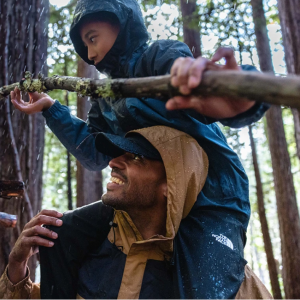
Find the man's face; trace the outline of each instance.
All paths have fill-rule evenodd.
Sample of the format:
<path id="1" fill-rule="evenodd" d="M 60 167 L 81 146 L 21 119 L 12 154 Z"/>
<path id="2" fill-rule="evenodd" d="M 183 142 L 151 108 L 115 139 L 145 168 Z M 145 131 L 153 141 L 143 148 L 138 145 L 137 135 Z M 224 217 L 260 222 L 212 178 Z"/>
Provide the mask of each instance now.
<path id="1" fill-rule="evenodd" d="M 129 213 L 134 210 L 135 211 L 150 209 L 154 207 L 165 209 L 166 205 L 167 186 L 165 170 L 163 163 L 160 161 L 147 159 L 143 157 L 130 153 L 125 153 L 125 154 L 111 160 L 109 165 L 112 169 L 110 182 L 107 185 L 107 192 L 102 197 L 102 202 L 119 210 L 123 210 Z"/>
<path id="2" fill-rule="evenodd" d="M 118 25 L 112 25 L 111 23 L 102 21 L 91 21 L 83 24 L 80 31 L 82 41 L 88 49 L 88 56 L 89 60 L 94 61 L 94 65 L 98 64 L 102 60 L 112 47 L 116 40 L 119 33 L 120 29 Z"/>

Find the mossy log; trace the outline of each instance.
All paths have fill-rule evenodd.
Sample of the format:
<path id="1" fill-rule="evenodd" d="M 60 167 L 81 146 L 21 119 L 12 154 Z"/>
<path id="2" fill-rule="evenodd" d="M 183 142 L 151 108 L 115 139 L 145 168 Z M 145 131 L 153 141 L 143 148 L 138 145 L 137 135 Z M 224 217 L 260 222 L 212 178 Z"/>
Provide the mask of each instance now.
<path id="1" fill-rule="evenodd" d="M 20 82 L 0 88 L 0 98 L 6 97 L 17 86 L 22 90 L 28 92 L 45 92 L 57 89 L 66 90 L 77 93 L 83 96 L 98 97 L 111 97 L 115 99 L 122 97 L 150 97 L 165 100 L 181 94 L 178 90 L 170 85 L 170 75 L 140 78 L 122 79 L 110 79 L 94 80 L 86 78 L 81 78 L 65 76 L 56 76 L 45 78 L 41 76 L 37 79 L 32 79 L 31 75 L 28 71 L 24 79 Z M 208 71 L 203 74 L 203 78 L 201 84 L 193 90 L 192 94 L 205 97 L 208 96 L 218 96 L 229 97 L 236 100 L 245 99 L 274 104 L 288 106 L 300 109 L 300 76 L 277 77 L 271 74 L 254 72 L 224 71 Z"/>

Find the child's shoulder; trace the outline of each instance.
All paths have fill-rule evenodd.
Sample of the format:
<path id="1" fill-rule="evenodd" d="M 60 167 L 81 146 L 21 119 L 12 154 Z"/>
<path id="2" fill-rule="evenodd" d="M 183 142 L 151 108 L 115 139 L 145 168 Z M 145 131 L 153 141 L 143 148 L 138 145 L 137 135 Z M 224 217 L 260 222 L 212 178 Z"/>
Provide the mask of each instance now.
<path id="1" fill-rule="evenodd" d="M 164 75 L 169 73 L 174 61 L 178 58 L 181 57 L 193 56 L 189 48 L 186 44 L 179 41 L 173 40 L 158 40 L 154 42 L 145 50 L 140 58 L 137 62 L 135 68 L 135 73 L 133 77 L 151 76 Z"/>
<path id="2" fill-rule="evenodd" d="M 184 43 L 177 40 L 169 40 L 161 39 L 163 40 L 159 40 L 155 41 L 151 44 L 150 45 L 146 52 L 157 51 L 162 51 L 164 52 L 168 50 L 173 50 L 179 51 L 183 53 L 187 56 L 192 56 L 192 54 L 188 46 Z"/>

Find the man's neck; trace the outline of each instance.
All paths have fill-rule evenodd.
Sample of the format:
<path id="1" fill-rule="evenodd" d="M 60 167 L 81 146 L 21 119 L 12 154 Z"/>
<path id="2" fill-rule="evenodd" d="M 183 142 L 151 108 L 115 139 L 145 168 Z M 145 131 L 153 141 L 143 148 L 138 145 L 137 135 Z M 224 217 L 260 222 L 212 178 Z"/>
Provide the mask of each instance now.
<path id="1" fill-rule="evenodd" d="M 160 215 L 157 210 L 155 211 L 150 211 L 141 213 L 141 212 L 136 213 L 132 212 L 128 212 L 128 213 L 132 220 L 135 225 L 141 234 L 144 240 L 146 240 L 150 238 L 155 235 L 166 235 L 166 212 L 161 212 Z"/>

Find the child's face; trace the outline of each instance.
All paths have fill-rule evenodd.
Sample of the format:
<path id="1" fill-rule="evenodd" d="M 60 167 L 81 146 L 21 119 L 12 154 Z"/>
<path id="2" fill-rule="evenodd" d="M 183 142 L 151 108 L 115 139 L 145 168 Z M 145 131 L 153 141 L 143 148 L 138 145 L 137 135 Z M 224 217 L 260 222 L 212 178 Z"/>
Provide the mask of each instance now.
<path id="1" fill-rule="evenodd" d="M 88 49 L 88 56 L 89 60 L 94 61 L 94 65 L 98 64 L 102 60 L 112 47 L 116 40 L 119 33 L 120 29 L 118 25 L 113 25 L 107 22 L 101 21 L 92 21 L 86 23 L 82 25 L 80 33 L 83 42 Z"/>

